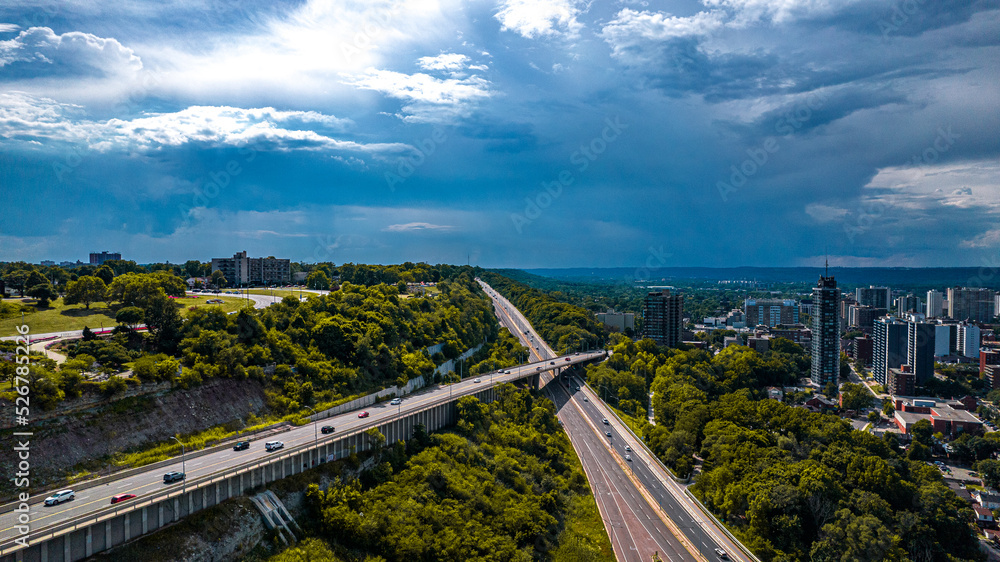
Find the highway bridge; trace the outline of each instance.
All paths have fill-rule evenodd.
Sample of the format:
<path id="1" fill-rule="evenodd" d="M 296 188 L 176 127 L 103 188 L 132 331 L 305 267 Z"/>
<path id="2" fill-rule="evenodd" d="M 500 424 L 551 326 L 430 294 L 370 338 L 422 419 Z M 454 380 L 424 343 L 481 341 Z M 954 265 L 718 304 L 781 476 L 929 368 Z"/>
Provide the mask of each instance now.
<path id="1" fill-rule="evenodd" d="M 341 459 L 355 452 L 367 451 L 372 445 L 365 431 L 378 428 L 389 442 L 410 438 L 414 427 L 421 423 L 430 432 L 456 423 L 454 402 L 463 396 L 476 396 L 485 401 L 494 399 L 496 385 L 506 382 L 538 386 L 541 375 L 605 357 L 603 351 L 550 358 L 504 369 L 452 384 L 435 386 L 407 396 L 396 406 L 383 402 L 365 409 L 367 417 L 359 417 L 362 411 L 353 411 L 330 417 L 320 411 L 312 423 L 276 434 L 269 434 L 253 441 L 248 450 L 234 451 L 230 444 L 137 469 L 125 471 L 99 481 L 78 483 L 69 487 L 76 491 L 76 499 L 54 506 L 44 506 L 42 502 L 48 493 L 32 496 L 27 503 L 27 513 L 20 511 L 20 501 L 0 507 L 0 561 L 76 561 L 108 549 L 180 519 L 191 513 L 245 493 L 253 488 L 303 471 L 320 463 Z M 187 472 L 186 481 L 164 484 L 163 474 L 174 470 Z M 264 451 L 263 442 L 267 440 L 281 440 L 285 448 L 272 452 Z M 137 494 L 134 499 L 111 506 L 111 497 L 123 493 Z M 319 433 L 320 425 L 334 426 L 333 434 Z"/>

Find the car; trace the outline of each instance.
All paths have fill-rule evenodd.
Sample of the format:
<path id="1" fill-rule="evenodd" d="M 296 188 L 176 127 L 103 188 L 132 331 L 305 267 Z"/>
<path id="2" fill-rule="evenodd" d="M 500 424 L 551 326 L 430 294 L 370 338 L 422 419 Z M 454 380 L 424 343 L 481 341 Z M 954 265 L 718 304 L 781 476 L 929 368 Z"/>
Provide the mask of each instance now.
<path id="1" fill-rule="evenodd" d="M 538 371 L 542 370 L 542 367 L 541 366 L 537 366 L 536 369 L 536 371 Z"/>
<path id="2" fill-rule="evenodd" d="M 549 365 L 550 364 L 551 365 L 555 365 L 555 362 L 554 361 L 550 361 Z"/>
<path id="3" fill-rule="evenodd" d="M 390 401 L 390 405 L 400 405 L 401 403 L 401 399 L 399 398 L 395 398 Z"/>
<path id="4" fill-rule="evenodd" d="M 321 434 L 329 434 L 334 433 L 335 429 L 334 426 L 322 426 L 320 430 Z"/>
<path id="5" fill-rule="evenodd" d="M 626 446 L 625 448 L 626 452 L 632 452 L 632 450 L 630 446 Z"/>
<path id="6" fill-rule="evenodd" d="M 186 474 L 182 472 L 173 471 L 165 474 L 164 473 L 163 480 L 164 483 L 170 483 L 183 480 L 186 478 Z"/>
<path id="7" fill-rule="evenodd" d="M 370 413 L 367 411 L 363 411 L 358 414 L 358 418 L 366 418 L 370 416 Z"/>
<path id="8" fill-rule="evenodd" d="M 481 379 L 479 378 L 477 378 L 473 380 L 473 383 L 481 383 Z"/>
<path id="9" fill-rule="evenodd" d="M 236 443 L 233 447 L 234 452 L 235 451 L 240 451 L 249 449 L 250 445 L 250 441 L 241 441 Z"/>
<path id="10" fill-rule="evenodd" d="M 119 494 L 111 497 L 111 504 L 116 504 L 137 497 L 136 494 L 127 493 Z"/>
<path id="11" fill-rule="evenodd" d="M 511 371 L 507 370 L 506 370 L 502 373 L 505 374 L 511 374 Z"/>
<path id="12" fill-rule="evenodd" d="M 589 402 L 589 400 L 585 395 L 583 398 L 584 403 L 585 402 Z"/>
<path id="13" fill-rule="evenodd" d="M 612 433 L 610 431 L 606 431 L 605 433 L 607 437 L 612 437 Z"/>
<path id="14" fill-rule="evenodd" d="M 729 560 L 728 554 L 723 550 L 719 548 L 715 548 L 714 550 L 716 554 L 720 560 Z"/>
<path id="15" fill-rule="evenodd" d="M 565 361 L 571 361 L 571 358 L 567 357 L 566 359 L 565 357 Z"/>
<path id="16" fill-rule="evenodd" d="M 602 421 L 603 424 L 605 425 L 609 425 L 609 420 L 607 418 L 603 418 Z"/>
<path id="17" fill-rule="evenodd" d="M 284 443 L 281 441 L 270 441 L 265 443 L 265 450 L 269 451 L 273 451 L 278 450 L 284 447 Z"/>
<path id="18" fill-rule="evenodd" d="M 75 499 L 75 491 L 68 489 L 66 490 L 58 491 L 44 500 L 44 505 L 49 506 L 60 504 L 65 501 L 69 501 Z"/>
<path id="19" fill-rule="evenodd" d="M 633 461 L 632 460 L 631 456 L 628 454 L 625 455 L 625 460 L 629 462 Z"/>
<path id="20" fill-rule="evenodd" d="M 979 477 L 979 475 L 978 473 L 974 471 L 970 471 L 969 474 L 970 476 L 975 477 Z"/>

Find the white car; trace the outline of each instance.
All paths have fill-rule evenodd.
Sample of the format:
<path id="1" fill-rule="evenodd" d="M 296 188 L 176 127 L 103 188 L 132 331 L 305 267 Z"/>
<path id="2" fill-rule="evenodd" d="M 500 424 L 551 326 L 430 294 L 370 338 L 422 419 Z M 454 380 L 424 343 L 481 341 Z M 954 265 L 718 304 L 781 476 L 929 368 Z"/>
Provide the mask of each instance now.
<path id="1" fill-rule="evenodd" d="M 477 383 L 481 383 L 481 379 L 479 378 L 477 378 L 472 382 Z"/>
<path id="2" fill-rule="evenodd" d="M 400 405 L 401 403 L 401 399 L 399 398 L 394 398 L 394 399 L 390 401 L 390 405 Z"/>
<path id="3" fill-rule="evenodd" d="M 625 455 L 625 460 L 629 462 L 633 461 L 632 460 L 631 456 L 628 454 Z"/>
<path id="4" fill-rule="evenodd" d="M 511 371 L 507 370 L 506 371 L 505 369 L 504 374 L 511 374 Z"/>
<path id="5" fill-rule="evenodd" d="M 281 441 L 271 441 L 265 443 L 265 450 L 270 451 L 274 451 L 280 449 L 284 447 L 284 443 Z"/>
<path id="6" fill-rule="evenodd" d="M 44 500 L 44 505 L 49 506 L 60 504 L 65 501 L 69 501 L 75 499 L 75 492 L 72 490 L 63 490 L 55 493 Z"/>

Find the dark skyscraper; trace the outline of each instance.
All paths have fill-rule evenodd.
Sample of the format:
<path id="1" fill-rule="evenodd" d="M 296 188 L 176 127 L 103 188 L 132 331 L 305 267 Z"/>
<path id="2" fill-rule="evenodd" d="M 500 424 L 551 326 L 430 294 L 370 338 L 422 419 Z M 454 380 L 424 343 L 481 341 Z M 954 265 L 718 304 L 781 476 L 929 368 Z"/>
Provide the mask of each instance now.
<path id="1" fill-rule="evenodd" d="M 830 382 L 837 384 L 840 370 L 840 323 L 838 306 L 840 298 L 840 292 L 833 277 L 820 277 L 817 286 L 813 289 L 812 332 L 812 353 L 811 380 L 822 387 Z"/>
<path id="2" fill-rule="evenodd" d="M 873 334 L 874 346 L 872 365 L 872 375 L 879 384 L 886 385 L 887 377 L 890 369 L 898 368 L 907 362 L 908 344 L 908 325 L 895 317 L 887 316 L 878 319 L 874 324 Z"/>
<path id="3" fill-rule="evenodd" d="M 683 295 L 671 295 L 668 289 L 661 292 L 650 292 L 644 300 L 644 325 L 645 335 L 661 345 L 673 347 L 681 343 L 681 335 L 683 328 Z"/>

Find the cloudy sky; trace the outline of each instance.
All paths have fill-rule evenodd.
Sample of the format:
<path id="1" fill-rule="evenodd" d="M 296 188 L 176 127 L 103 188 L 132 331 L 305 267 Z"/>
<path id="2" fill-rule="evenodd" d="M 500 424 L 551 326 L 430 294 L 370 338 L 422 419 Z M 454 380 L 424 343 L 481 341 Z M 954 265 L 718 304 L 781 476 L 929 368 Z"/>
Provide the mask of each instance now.
<path id="1" fill-rule="evenodd" d="M 643 1 L 503 0 L 456 2 L 448 0 L 206 1 L 109 2 L 5 0 L 0 8 L 0 260 L 85 260 L 89 251 L 110 250 L 140 262 L 209 259 L 240 251 L 310 261 L 473 263 L 489 267 L 817 265 L 827 253 L 835 266 L 996 265 L 1000 238 L 1000 10 L 994 0 L 759 0 Z"/>

